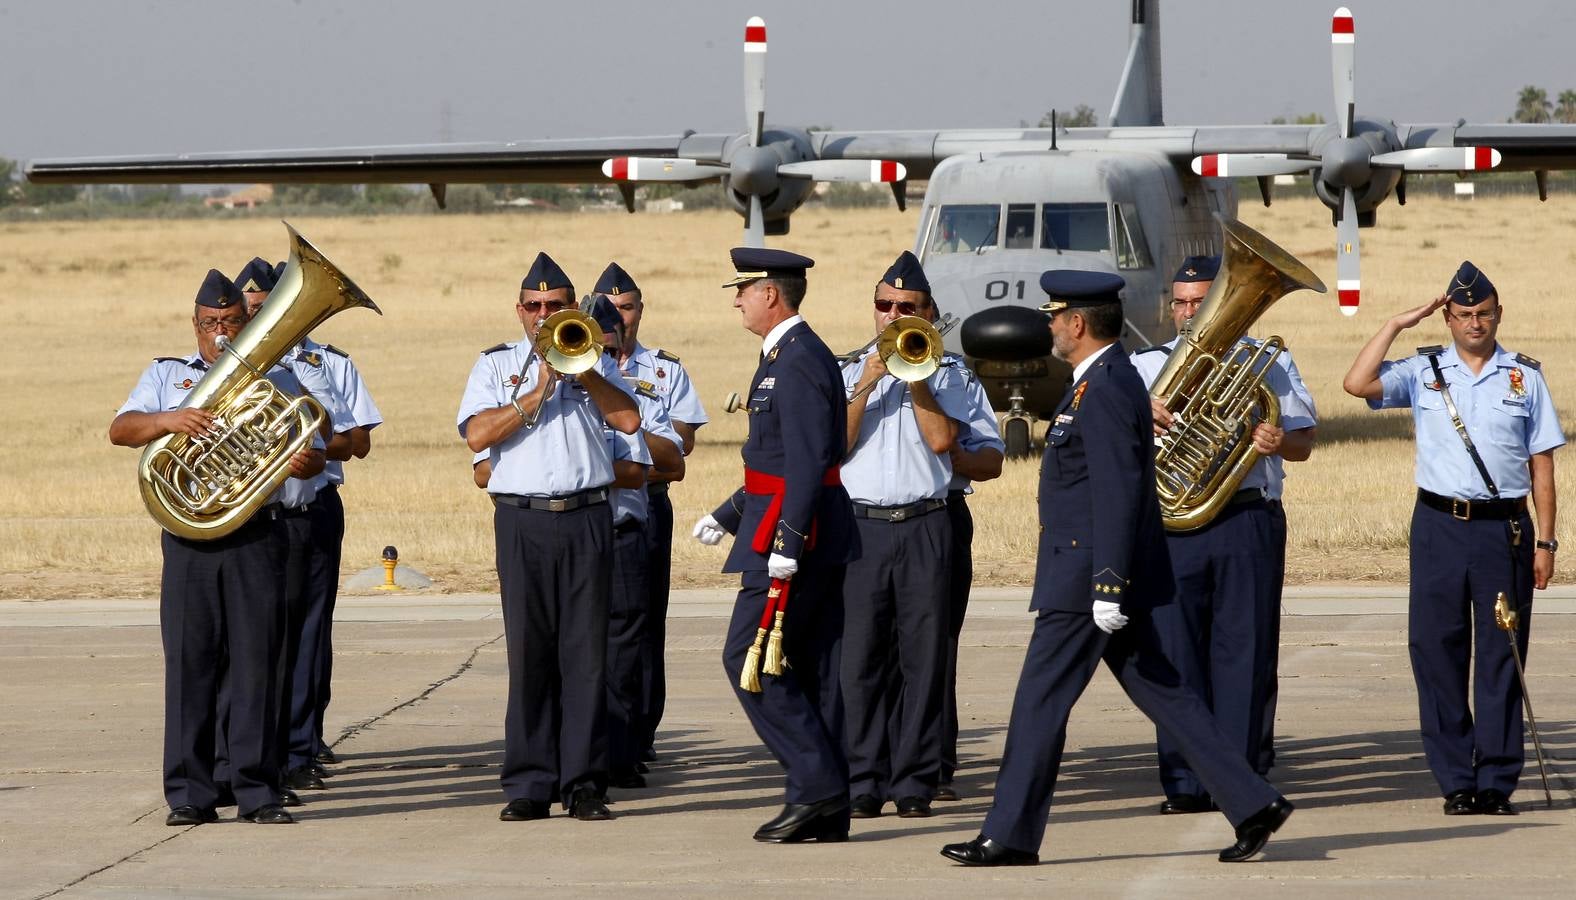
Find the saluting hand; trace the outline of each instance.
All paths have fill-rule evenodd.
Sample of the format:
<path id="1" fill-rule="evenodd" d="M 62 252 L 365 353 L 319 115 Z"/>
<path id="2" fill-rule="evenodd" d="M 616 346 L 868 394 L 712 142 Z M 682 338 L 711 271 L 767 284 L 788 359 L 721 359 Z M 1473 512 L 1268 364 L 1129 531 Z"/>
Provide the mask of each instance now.
<path id="1" fill-rule="evenodd" d="M 1443 294 L 1424 304 L 1396 315 L 1390 321 L 1400 329 L 1408 329 L 1415 326 L 1445 305 L 1449 300 L 1448 295 Z"/>
<path id="2" fill-rule="evenodd" d="M 169 433 L 180 433 L 195 437 L 205 437 L 210 433 L 215 417 L 211 412 L 201 408 L 192 407 L 165 412 L 161 414 L 160 426 Z"/>

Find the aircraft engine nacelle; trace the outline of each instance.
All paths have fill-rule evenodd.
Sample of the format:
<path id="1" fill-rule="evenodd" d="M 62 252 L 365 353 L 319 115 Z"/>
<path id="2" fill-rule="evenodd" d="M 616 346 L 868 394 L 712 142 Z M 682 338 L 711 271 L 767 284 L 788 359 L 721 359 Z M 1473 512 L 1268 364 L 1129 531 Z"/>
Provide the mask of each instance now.
<path id="1" fill-rule="evenodd" d="M 789 216 L 807 200 L 816 183 L 808 178 L 784 176 L 778 172 L 778 165 L 815 159 L 807 133 L 796 130 L 769 129 L 764 132 L 762 146 L 749 147 L 743 138 L 738 138 L 728 154 L 730 173 L 722 179 L 725 195 L 731 207 L 742 216 L 748 216 L 750 195 L 759 196 L 762 205 L 766 235 L 781 235 L 789 233 Z"/>
<path id="2" fill-rule="evenodd" d="M 1337 216 L 1341 208 L 1343 188 L 1349 187 L 1353 190 L 1360 223 L 1365 226 L 1373 225 L 1375 209 L 1397 188 L 1403 173 L 1401 169 L 1371 165 L 1370 160 L 1375 155 L 1399 149 L 1400 145 L 1393 124 L 1360 118 L 1355 122 L 1352 137 L 1340 138 L 1332 127 L 1326 140 L 1315 142 L 1320 158 L 1320 166 L 1312 180 L 1316 196 Z"/>

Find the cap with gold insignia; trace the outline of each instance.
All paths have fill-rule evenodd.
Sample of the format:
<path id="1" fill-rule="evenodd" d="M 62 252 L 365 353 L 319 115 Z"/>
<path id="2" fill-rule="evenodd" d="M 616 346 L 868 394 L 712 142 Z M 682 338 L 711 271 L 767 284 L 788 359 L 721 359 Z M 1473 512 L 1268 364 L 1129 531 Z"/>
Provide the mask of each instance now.
<path id="1" fill-rule="evenodd" d="M 593 289 L 594 293 L 616 296 L 627 293 L 636 292 L 640 290 L 634 279 L 625 272 L 617 263 L 613 262 L 608 265 L 601 274 Z"/>
<path id="2" fill-rule="evenodd" d="M 733 287 L 766 278 L 805 278 L 807 269 L 813 267 L 814 261 L 807 257 L 786 251 L 766 248 L 754 248 L 741 247 L 730 250 L 730 257 L 735 270 L 734 277 L 722 287 Z"/>
<path id="3" fill-rule="evenodd" d="M 1173 278 L 1173 282 L 1186 283 L 1209 282 L 1216 279 L 1221 262 L 1221 256 L 1190 256 L 1184 259 Z"/>
<path id="4" fill-rule="evenodd" d="M 1090 307 L 1121 303 L 1120 291 L 1125 287 L 1125 280 L 1112 273 L 1058 269 L 1044 272 L 1040 278 L 1040 287 L 1048 296 L 1048 301 L 1038 308 L 1043 312 L 1056 312 L 1070 308 Z"/>
<path id="5" fill-rule="evenodd" d="M 210 269 L 203 281 L 195 297 L 195 305 L 220 309 L 225 309 L 242 303 L 244 298 L 234 282 L 216 269 Z"/>
<path id="6" fill-rule="evenodd" d="M 259 257 L 255 257 L 246 264 L 234 278 L 234 282 L 238 289 L 244 293 L 270 293 L 277 284 L 277 277 L 271 264 Z"/>
<path id="7" fill-rule="evenodd" d="M 573 285 L 568 276 L 554 260 L 545 252 L 539 252 L 521 283 L 521 290 L 547 291 L 562 288 L 569 289 L 573 294 Z"/>
<path id="8" fill-rule="evenodd" d="M 897 289 L 911 291 L 929 293 L 931 288 L 920 262 L 911 251 L 906 250 L 901 253 L 882 278 L 883 282 Z"/>
<path id="9" fill-rule="evenodd" d="M 1471 261 L 1463 261 L 1446 291 L 1450 302 L 1463 306 L 1475 306 L 1492 297 L 1497 297 L 1494 285 Z"/>
<path id="10" fill-rule="evenodd" d="M 601 326 L 603 333 L 612 333 L 623 325 L 622 317 L 607 296 L 600 294 L 595 294 L 588 298 L 588 302 L 583 306 L 582 310 L 593 318 Z"/>

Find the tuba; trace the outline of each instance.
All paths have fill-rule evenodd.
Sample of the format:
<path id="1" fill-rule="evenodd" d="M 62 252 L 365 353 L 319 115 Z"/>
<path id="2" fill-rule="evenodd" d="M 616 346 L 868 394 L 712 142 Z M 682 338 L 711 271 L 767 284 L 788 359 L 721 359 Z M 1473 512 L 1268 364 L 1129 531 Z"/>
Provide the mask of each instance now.
<path id="1" fill-rule="evenodd" d="M 1155 459 L 1158 496 L 1165 528 L 1172 532 L 1188 532 L 1207 525 L 1221 512 L 1260 456 L 1250 438 L 1257 423 L 1278 421 L 1280 412 L 1276 394 L 1264 384 L 1265 374 L 1285 346 L 1280 336 L 1272 336 L 1255 348 L 1239 344 L 1255 321 L 1279 298 L 1298 289 L 1326 292 L 1322 281 L 1298 260 L 1253 229 L 1235 220 L 1221 220 L 1225 241 L 1221 269 L 1196 315 L 1149 391 L 1178 420 L 1158 442 Z"/>
<path id="2" fill-rule="evenodd" d="M 282 278 L 260 310 L 231 343 L 223 344 L 218 358 L 181 404 L 181 408 L 201 407 L 215 416 L 211 434 L 200 438 L 178 433 L 164 436 L 147 445 L 140 459 L 138 477 L 143 500 L 153 518 L 172 535 L 193 540 L 214 540 L 235 531 L 251 518 L 290 475 L 289 462 L 295 453 L 310 446 L 327 413 L 310 397 L 294 397 L 279 390 L 263 375 L 324 320 L 345 309 L 361 306 L 382 314 L 370 298 L 287 222 L 291 252 Z"/>

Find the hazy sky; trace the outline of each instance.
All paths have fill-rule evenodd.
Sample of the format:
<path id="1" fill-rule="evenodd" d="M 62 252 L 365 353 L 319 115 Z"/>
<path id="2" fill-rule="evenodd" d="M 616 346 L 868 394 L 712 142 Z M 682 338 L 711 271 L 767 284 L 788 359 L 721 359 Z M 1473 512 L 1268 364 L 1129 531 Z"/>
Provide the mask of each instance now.
<path id="1" fill-rule="evenodd" d="M 867 129 L 1014 126 L 1051 108 L 1088 103 L 1105 119 L 1125 52 L 1129 0 L 1022 0 L 869 2 L 686 0 L 676 2 L 479 0 L 384 2 L 340 0 L 0 0 L 0 155 L 12 158 L 670 133 L 742 130 L 741 37 L 749 14 L 765 16 L 769 30 L 768 121 Z M 1349 0 L 1357 20 L 1357 111 L 1402 122 L 1503 121 L 1526 83 L 1558 91 L 1576 87 L 1576 4 L 1565 0 Z M 1173 0 L 1161 3 L 1166 117 L 1170 124 L 1251 124 L 1312 111 L 1332 117 L 1328 27 L 1336 3 L 1301 0 Z"/>

